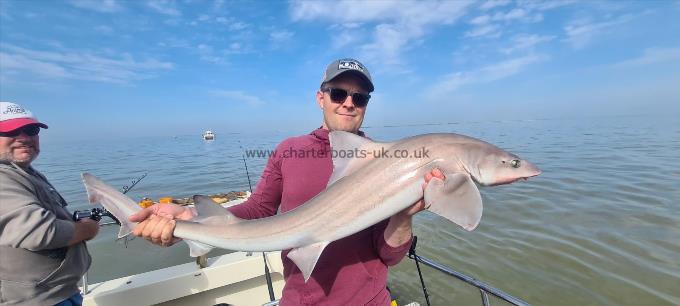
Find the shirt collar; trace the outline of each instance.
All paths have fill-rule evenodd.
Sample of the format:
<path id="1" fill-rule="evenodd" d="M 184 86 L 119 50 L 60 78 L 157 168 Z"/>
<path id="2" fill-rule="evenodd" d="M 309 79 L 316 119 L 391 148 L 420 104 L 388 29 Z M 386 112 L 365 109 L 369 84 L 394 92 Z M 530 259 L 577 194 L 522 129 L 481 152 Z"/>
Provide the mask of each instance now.
<path id="1" fill-rule="evenodd" d="M 329 130 L 324 129 L 323 127 L 320 127 L 310 133 L 310 135 L 312 135 L 319 140 L 329 144 Z M 358 131 L 357 135 L 364 137 L 366 137 L 364 132 L 362 131 Z"/>

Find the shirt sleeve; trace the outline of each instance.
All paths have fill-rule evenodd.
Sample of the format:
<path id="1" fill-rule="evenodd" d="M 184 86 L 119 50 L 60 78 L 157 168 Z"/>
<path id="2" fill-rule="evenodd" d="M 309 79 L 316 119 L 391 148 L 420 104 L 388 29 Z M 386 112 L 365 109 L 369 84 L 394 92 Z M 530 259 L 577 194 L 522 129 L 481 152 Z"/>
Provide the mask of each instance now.
<path id="1" fill-rule="evenodd" d="M 71 221 L 58 219 L 54 213 L 40 205 L 39 200 L 30 187 L 28 181 L 24 182 L 10 174 L 0 172 L 0 197 L 1 201 L 0 210 L 0 245 L 27 249 L 33 251 L 58 248 L 67 246 L 75 231 L 75 224 Z"/>
<path id="2" fill-rule="evenodd" d="M 384 233 L 389 221 L 389 218 L 373 226 L 373 238 L 374 242 L 375 250 L 381 260 L 388 266 L 393 266 L 399 263 L 405 256 L 410 248 L 413 239 L 412 235 L 409 240 L 403 244 L 399 246 L 395 247 L 390 246 L 386 241 L 384 237 Z"/>
<path id="3" fill-rule="evenodd" d="M 228 208 L 229 211 L 236 216 L 243 219 L 257 219 L 275 215 L 279 207 L 283 190 L 283 182 L 281 168 L 282 158 L 276 153 L 270 156 L 260 179 L 254 191 L 251 195 L 248 200 L 242 203 Z M 273 151 L 278 153 L 278 150 Z"/>

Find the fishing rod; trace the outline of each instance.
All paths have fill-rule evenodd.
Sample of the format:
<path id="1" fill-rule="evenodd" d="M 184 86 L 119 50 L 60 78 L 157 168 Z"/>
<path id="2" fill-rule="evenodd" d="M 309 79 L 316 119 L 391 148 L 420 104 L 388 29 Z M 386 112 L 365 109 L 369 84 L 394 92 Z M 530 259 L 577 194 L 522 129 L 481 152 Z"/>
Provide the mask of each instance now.
<path id="1" fill-rule="evenodd" d="M 271 302 L 275 301 L 275 297 L 272 280 L 268 266 L 267 258 L 265 252 L 262 252 L 263 260 L 264 260 L 265 276 L 267 283 L 269 296 Z M 248 182 L 249 188 L 252 196 L 252 185 L 249 174 L 247 163 L 245 157 L 245 150 L 239 140 L 239 145 L 242 151 L 242 159 L 244 164 Z"/>
<path id="2" fill-rule="evenodd" d="M 73 216 L 73 220 L 77 222 L 78 221 L 87 218 L 91 219 L 98 222 L 104 217 L 107 217 L 113 220 L 112 222 L 108 222 L 100 224 L 100 226 L 112 225 L 114 224 L 121 225 L 120 221 L 112 214 L 107 210 L 103 208 L 91 208 L 93 209 L 86 210 L 74 211 Z M 149 174 L 146 172 L 141 176 L 132 180 L 130 185 L 125 185 L 122 189 L 122 193 L 125 194 L 131 190 L 135 186 Z"/>
<path id="3" fill-rule="evenodd" d="M 419 257 L 416 253 L 416 248 L 418 236 L 413 236 L 412 242 L 411 246 L 409 250 L 409 257 L 411 257 L 415 259 L 415 261 L 423 292 L 427 305 L 430 306 L 431 304 L 429 298 L 430 296 L 428 292 L 423 278 L 418 259 Z"/>
<path id="4" fill-rule="evenodd" d="M 148 172 L 145 172 L 143 175 L 135 180 L 132 180 L 130 186 L 123 186 L 123 192 L 121 193 L 125 194 L 141 181 L 143 179 L 148 175 Z"/>

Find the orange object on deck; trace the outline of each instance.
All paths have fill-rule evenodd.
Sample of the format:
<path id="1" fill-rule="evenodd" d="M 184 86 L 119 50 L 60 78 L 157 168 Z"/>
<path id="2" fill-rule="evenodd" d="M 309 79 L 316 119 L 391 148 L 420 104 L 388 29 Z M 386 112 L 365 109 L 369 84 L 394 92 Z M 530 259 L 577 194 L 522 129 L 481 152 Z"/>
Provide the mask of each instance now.
<path id="1" fill-rule="evenodd" d="M 173 199 L 172 197 L 163 197 L 159 199 L 159 203 L 162 204 L 171 204 Z"/>
<path id="2" fill-rule="evenodd" d="M 139 206 L 143 208 L 146 208 L 151 206 L 155 203 L 150 199 L 148 198 L 144 198 L 139 202 Z"/>

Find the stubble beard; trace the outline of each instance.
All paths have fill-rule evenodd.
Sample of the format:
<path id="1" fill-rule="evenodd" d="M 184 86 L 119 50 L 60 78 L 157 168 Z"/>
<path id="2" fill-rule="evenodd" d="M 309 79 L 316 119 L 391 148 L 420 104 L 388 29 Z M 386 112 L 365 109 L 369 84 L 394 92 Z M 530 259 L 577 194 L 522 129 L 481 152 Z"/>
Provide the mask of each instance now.
<path id="1" fill-rule="evenodd" d="M 14 163 L 23 167 L 30 165 L 30 163 L 36 159 L 39 153 L 39 151 L 34 148 L 33 149 L 34 153 L 30 154 L 28 158 L 15 158 L 11 152 L 4 152 L 0 153 L 0 161 Z"/>

